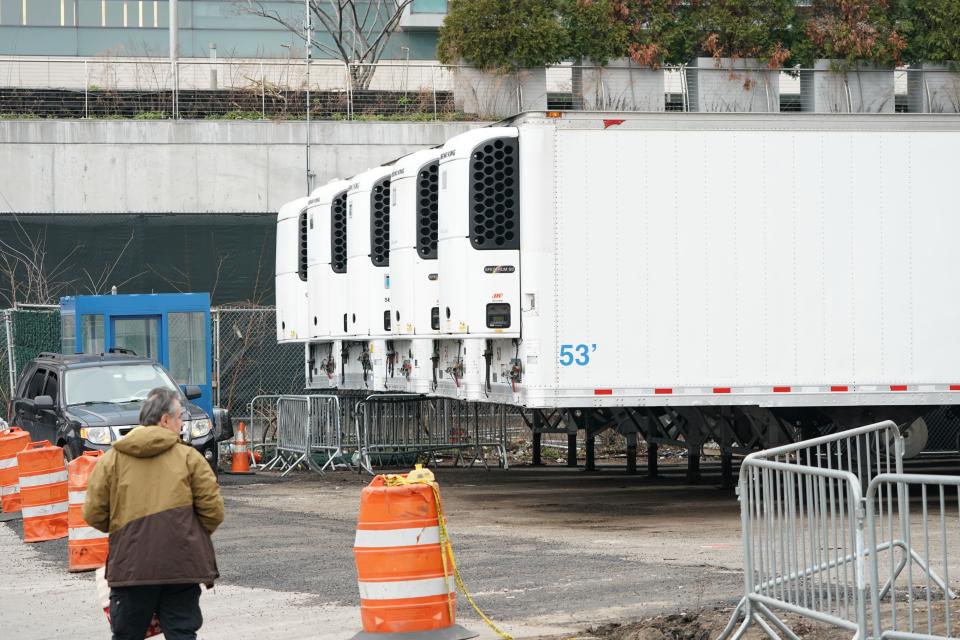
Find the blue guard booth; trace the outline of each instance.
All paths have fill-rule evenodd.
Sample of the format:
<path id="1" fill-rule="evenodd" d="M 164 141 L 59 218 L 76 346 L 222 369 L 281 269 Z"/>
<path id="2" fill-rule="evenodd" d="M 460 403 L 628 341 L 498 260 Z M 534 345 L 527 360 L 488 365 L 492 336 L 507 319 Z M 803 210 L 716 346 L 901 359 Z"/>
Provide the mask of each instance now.
<path id="1" fill-rule="evenodd" d="M 61 297 L 62 336 L 63 353 L 100 353 L 115 349 L 129 349 L 139 356 L 153 359 L 163 365 L 180 385 L 196 385 L 202 390 L 202 398 L 193 401 L 213 417 L 212 362 L 210 300 L 208 293 L 186 293 L 182 294 L 146 294 Z"/>

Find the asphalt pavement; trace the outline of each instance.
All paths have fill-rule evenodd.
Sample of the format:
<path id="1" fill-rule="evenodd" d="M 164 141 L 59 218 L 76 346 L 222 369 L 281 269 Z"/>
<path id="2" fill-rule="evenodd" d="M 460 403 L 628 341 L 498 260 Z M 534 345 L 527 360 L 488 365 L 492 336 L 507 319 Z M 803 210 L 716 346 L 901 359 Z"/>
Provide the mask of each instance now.
<path id="1" fill-rule="evenodd" d="M 625 476 L 621 468 L 611 467 L 589 474 L 576 469 L 520 467 L 509 471 L 441 468 L 437 473 L 460 569 L 479 606 L 518 638 L 570 636 L 597 624 L 735 603 L 741 592 L 738 508 L 732 491 L 718 488 L 708 469 L 705 486 L 691 487 L 682 484 L 683 468 L 665 469 L 665 478 L 655 481 Z M 340 471 L 323 475 L 300 473 L 284 479 L 263 472 L 253 476 L 221 476 L 227 518 L 214 537 L 221 577 L 216 589 L 202 598 L 206 618 L 202 638 L 350 638 L 359 628 L 359 603 L 352 553 L 359 493 L 370 477 Z M 4 638 L 42 639 L 60 637 L 53 632 L 64 618 L 78 615 L 91 637 L 110 637 L 92 598 L 95 591 L 90 574 L 66 574 L 66 540 L 27 545 L 19 543 L 19 521 L 0 524 L 0 557 L 12 558 L 19 568 L 0 589 L 0 602 L 23 613 L 3 617 Z M 458 608 L 462 624 L 482 632 L 482 638 L 494 638 L 461 597 Z"/>

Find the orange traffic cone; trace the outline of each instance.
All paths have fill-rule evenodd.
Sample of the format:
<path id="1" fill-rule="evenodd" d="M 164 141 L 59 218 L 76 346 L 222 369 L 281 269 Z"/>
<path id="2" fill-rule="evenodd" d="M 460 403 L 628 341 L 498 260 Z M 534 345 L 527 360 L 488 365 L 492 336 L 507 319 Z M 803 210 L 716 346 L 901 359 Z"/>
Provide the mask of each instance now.
<path id="1" fill-rule="evenodd" d="M 238 428 L 233 444 L 233 450 L 230 474 L 248 475 L 253 473 L 250 469 L 250 457 L 244 423 L 240 422 Z"/>

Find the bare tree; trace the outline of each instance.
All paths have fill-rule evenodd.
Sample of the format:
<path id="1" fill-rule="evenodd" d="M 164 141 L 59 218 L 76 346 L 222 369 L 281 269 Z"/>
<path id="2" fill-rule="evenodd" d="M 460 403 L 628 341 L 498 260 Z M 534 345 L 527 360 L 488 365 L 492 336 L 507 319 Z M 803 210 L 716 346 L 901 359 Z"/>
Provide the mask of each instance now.
<path id="1" fill-rule="evenodd" d="M 59 297 L 69 291 L 75 281 L 66 279 L 66 275 L 73 271 L 70 260 L 81 247 L 76 246 L 56 263 L 51 266 L 48 262 L 46 229 L 39 233 L 29 233 L 17 217 L 13 216 L 12 233 L 0 239 L 0 286 L 0 307 L 13 307 L 20 303 L 53 304 L 59 302 Z"/>
<path id="2" fill-rule="evenodd" d="M 352 90 L 367 89 L 391 35 L 396 31 L 404 10 L 411 4 L 413 0 L 308 0 L 311 12 L 315 21 L 331 41 L 311 37 L 312 47 L 348 65 Z M 247 0 L 241 8 L 243 12 L 272 20 L 303 38 L 305 31 L 304 21 L 282 14 L 270 6 L 274 4 L 268 0 Z"/>
<path id="3" fill-rule="evenodd" d="M 140 272 L 118 283 L 111 283 L 111 278 L 134 238 L 133 231 L 112 263 L 104 265 L 99 274 L 75 263 L 75 259 L 81 255 L 85 248 L 83 242 L 76 242 L 62 255 L 52 258 L 47 243 L 47 224 L 40 229 L 28 229 L 1 192 L 0 198 L 9 210 L 9 232 L 0 236 L 0 307 L 14 307 L 18 304 L 57 304 L 61 296 L 81 291 L 92 294 L 106 293 L 110 284 L 123 286 L 144 273 Z"/>

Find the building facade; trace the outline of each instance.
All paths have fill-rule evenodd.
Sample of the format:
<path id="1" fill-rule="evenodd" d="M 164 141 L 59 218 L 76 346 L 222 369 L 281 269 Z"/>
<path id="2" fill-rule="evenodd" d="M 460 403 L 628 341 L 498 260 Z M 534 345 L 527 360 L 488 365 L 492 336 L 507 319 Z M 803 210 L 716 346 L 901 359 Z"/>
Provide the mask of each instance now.
<path id="1" fill-rule="evenodd" d="M 58 56 L 169 57 L 169 2 L 165 0 L 0 0 L 0 56 Z M 186 58 L 207 58 L 214 44 L 219 57 L 248 58 L 274 58 L 303 57 L 303 38 L 272 20 L 252 14 L 253 3 L 243 0 L 178 0 L 180 56 Z M 391 37 L 383 58 L 398 60 L 435 60 L 437 32 L 447 8 L 447 0 L 413 0 L 400 21 L 400 31 Z M 262 0 L 259 4 L 296 24 L 302 24 L 306 3 L 283 0 Z M 315 37 L 320 40 L 325 37 L 321 26 L 314 20 Z M 318 49 L 314 58 L 326 57 Z"/>

